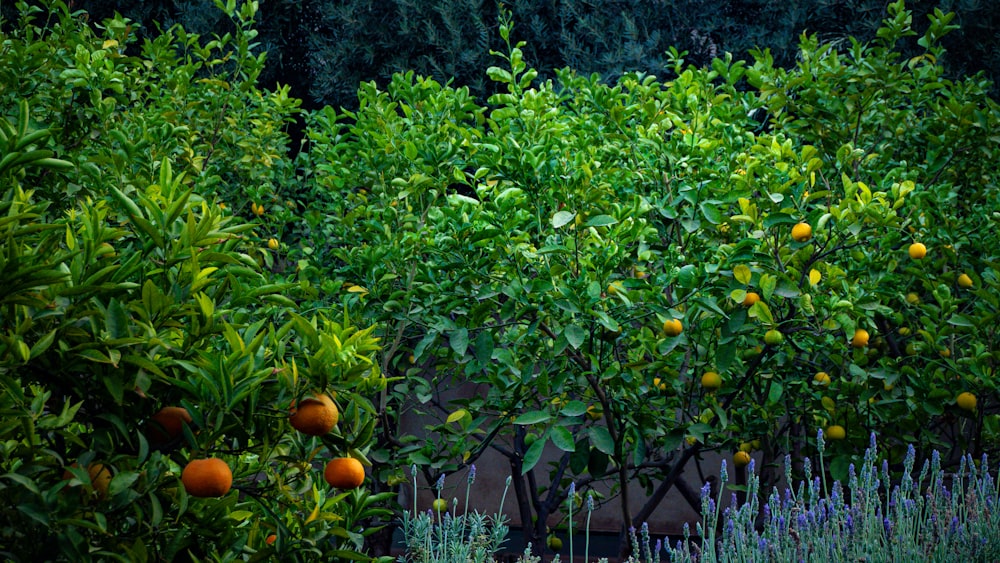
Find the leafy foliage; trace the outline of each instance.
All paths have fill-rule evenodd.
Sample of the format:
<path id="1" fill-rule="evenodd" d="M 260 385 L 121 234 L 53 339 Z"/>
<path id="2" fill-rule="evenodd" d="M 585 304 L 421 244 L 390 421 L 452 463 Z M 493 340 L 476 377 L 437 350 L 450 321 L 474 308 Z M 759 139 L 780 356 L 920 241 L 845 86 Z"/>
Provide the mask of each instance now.
<path id="1" fill-rule="evenodd" d="M 121 17 L 106 21 L 97 36 L 60 2 L 49 15 L 23 4 L 17 30 L 4 36 L 0 98 L 0 241 L 0 284 L 6 289 L 0 300 L 0 444 L 0 497 L 9 508 L 0 519 L 0 553 L 11 560 L 176 560 L 285 554 L 292 559 L 335 554 L 359 559 L 365 533 L 358 523 L 379 513 L 374 495 L 329 490 L 316 475 L 331 452 L 364 458 L 374 428 L 373 407 L 364 397 L 384 385 L 373 356 L 379 348 L 371 328 L 357 329 L 345 310 L 299 312 L 299 286 L 278 279 L 266 268 L 272 261 L 255 230 L 264 226 L 238 217 L 278 178 L 287 140 L 280 128 L 296 107 L 285 91 L 263 92 L 254 85 L 263 60 L 250 54 L 252 6 L 222 12 L 238 31 L 207 42 L 176 27 L 143 45 L 141 56 L 125 54 L 134 35 Z M 288 430 L 287 407 L 295 398 L 315 390 L 335 391 L 344 416 L 338 430 L 320 439 L 304 439 Z M 178 476 L 189 459 L 220 456 L 234 472 L 237 490 L 217 500 L 198 500 L 186 494 Z M 193 422 L 167 442 L 152 415 L 165 405 L 184 406 Z M 99 484 L 82 469 L 98 462 L 110 473 L 110 483 Z"/>

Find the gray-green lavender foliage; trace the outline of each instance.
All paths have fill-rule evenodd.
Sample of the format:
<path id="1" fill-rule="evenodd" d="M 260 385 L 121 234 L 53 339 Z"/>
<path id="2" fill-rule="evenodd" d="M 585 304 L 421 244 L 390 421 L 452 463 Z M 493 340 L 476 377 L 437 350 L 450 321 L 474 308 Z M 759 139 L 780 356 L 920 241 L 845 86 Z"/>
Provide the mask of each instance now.
<path id="1" fill-rule="evenodd" d="M 875 563 L 895 561 L 962 562 L 1000 562 L 1000 484 L 989 471 L 986 455 L 977 461 L 971 455 L 963 457 L 956 473 L 946 472 L 936 451 L 914 478 L 916 452 L 911 444 L 904 461 L 902 475 L 894 480 L 886 460 L 879 462 L 874 433 L 860 468 L 851 466 L 847 486 L 836 480 L 829 488 L 825 481 L 823 432 L 819 431 L 819 472 L 813 476 L 811 459 L 804 459 L 804 478 L 795 486 L 773 490 L 765 503 L 760 506 L 760 483 L 752 460 L 747 469 L 746 502 L 739 503 L 734 493 L 727 508 L 720 508 L 729 475 L 724 460 L 718 497 L 713 498 L 708 484 L 702 490 L 702 521 L 696 523 L 695 536 L 685 523 L 684 538 L 671 547 L 652 538 L 647 525 L 629 531 L 633 553 L 624 563 L 696 562 L 711 563 L 810 561 Z M 489 563 L 503 543 L 508 529 L 499 513 L 490 520 L 475 513 L 436 515 L 417 512 L 414 504 L 414 514 L 403 516 L 408 555 L 400 560 L 427 563 Z M 589 519 L 595 505 L 588 495 L 584 555 L 589 561 Z M 518 563 L 540 563 L 528 546 Z M 786 482 L 792 483 L 792 460 L 785 457 Z M 574 490 L 567 499 L 572 520 Z M 575 554 L 570 541 L 570 559 Z"/>

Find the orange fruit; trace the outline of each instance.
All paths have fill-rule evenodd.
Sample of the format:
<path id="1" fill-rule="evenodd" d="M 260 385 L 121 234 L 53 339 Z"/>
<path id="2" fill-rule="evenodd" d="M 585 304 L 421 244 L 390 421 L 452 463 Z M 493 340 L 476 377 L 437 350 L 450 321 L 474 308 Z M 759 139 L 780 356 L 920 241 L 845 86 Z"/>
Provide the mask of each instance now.
<path id="1" fill-rule="evenodd" d="M 915 260 L 923 259 L 926 255 L 926 248 L 924 244 L 918 242 L 910 245 L 908 249 L 908 253 L 911 258 Z"/>
<path id="2" fill-rule="evenodd" d="M 831 382 L 830 376 L 825 372 L 820 372 L 816 373 L 813 379 L 818 385 L 823 386 L 829 386 Z"/>
<path id="3" fill-rule="evenodd" d="M 974 284 L 972 279 L 967 274 L 963 273 L 958 276 L 957 281 L 959 287 L 967 289 L 972 288 Z"/>
<path id="4" fill-rule="evenodd" d="M 562 540 L 553 534 L 547 537 L 547 547 L 551 550 L 555 552 L 559 552 L 562 548 L 563 544 Z"/>
<path id="5" fill-rule="evenodd" d="M 683 326 L 682 322 L 678 319 L 669 319 L 663 323 L 663 330 L 666 335 L 671 337 L 675 337 L 681 334 L 683 330 Z"/>
<path id="6" fill-rule="evenodd" d="M 736 467 L 745 467 L 750 463 L 751 457 L 749 453 L 741 450 L 734 453 L 733 458 L 733 462 Z"/>
<path id="7" fill-rule="evenodd" d="M 771 329 L 766 332 L 764 336 L 764 340 L 767 345 L 774 346 L 780 345 L 784 339 L 784 335 L 779 331 L 775 329 Z"/>
<path id="8" fill-rule="evenodd" d="M 791 235 L 796 242 L 807 242 L 812 236 L 812 228 L 810 224 L 803 222 L 797 224 L 792 228 Z"/>
<path id="9" fill-rule="evenodd" d="M 748 292 L 741 304 L 745 307 L 749 307 L 760 300 L 760 295 L 755 292 Z"/>
<path id="10" fill-rule="evenodd" d="M 826 428 L 824 432 L 824 437 L 830 440 L 842 440 L 846 438 L 846 432 L 843 426 L 837 425 L 831 425 Z"/>
<path id="11" fill-rule="evenodd" d="M 321 393 L 309 398 L 305 398 L 297 405 L 293 401 L 289 420 L 293 428 L 304 434 L 312 436 L 321 436 L 330 432 L 339 420 L 339 413 L 332 399 L 325 393 Z"/>
<path id="12" fill-rule="evenodd" d="M 868 332 L 864 329 L 856 329 L 854 336 L 852 337 L 851 344 L 854 348 L 863 348 L 868 346 L 870 336 Z"/>
<path id="13" fill-rule="evenodd" d="M 609 284 L 607 288 L 607 295 L 616 295 L 620 293 L 624 293 L 624 288 L 621 283 L 616 281 Z"/>
<path id="14" fill-rule="evenodd" d="M 270 534 L 265 540 L 266 545 L 270 545 L 274 544 L 277 538 L 276 534 Z"/>
<path id="15" fill-rule="evenodd" d="M 975 395 L 969 392 L 962 392 L 957 396 L 956 401 L 957 406 L 962 409 L 971 412 L 976 411 L 977 399 Z"/>
<path id="16" fill-rule="evenodd" d="M 709 391 L 715 391 L 722 387 L 722 380 L 720 375 L 713 371 L 706 371 L 701 378 L 701 384 L 703 388 Z"/>
<path id="17" fill-rule="evenodd" d="M 183 430 L 183 424 L 192 424 L 192 418 L 189 412 L 185 408 L 173 406 L 168 406 L 162 408 L 153 415 L 150 419 L 148 437 L 151 443 L 155 446 L 161 445 L 169 442 L 180 436 Z"/>
<path id="18" fill-rule="evenodd" d="M 274 250 L 278 250 L 278 249 L 280 245 L 278 240 L 274 238 L 269 238 L 268 242 L 267 240 L 267 245 L 269 249 Z"/>
<path id="19" fill-rule="evenodd" d="M 349 457 L 332 458 L 327 464 L 324 471 L 324 478 L 329 485 L 338 489 L 355 489 L 363 484 L 365 477 L 365 473 L 363 465 L 357 459 Z"/>
<path id="20" fill-rule="evenodd" d="M 228 493 L 232 486 L 233 478 L 231 470 L 226 462 L 218 458 L 203 458 L 189 461 L 182 471 L 181 478 L 182 484 L 189 495 L 196 497 L 221 497 Z"/>
<path id="21" fill-rule="evenodd" d="M 104 499 L 107 495 L 112 476 L 108 467 L 100 463 L 92 463 L 87 466 L 87 472 L 89 476 L 91 486 L 97 494 L 99 499 Z M 72 479 L 74 475 L 68 468 L 63 474 L 63 478 L 67 480 Z M 79 467 L 78 463 L 73 463 L 70 467 Z"/>
<path id="22" fill-rule="evenodd" d="M 445 513 L 448 509 L 448 503 L 445 499 L 441 498 L 436 498 L 432 503 L 432 508 L 435 513 Z"/>

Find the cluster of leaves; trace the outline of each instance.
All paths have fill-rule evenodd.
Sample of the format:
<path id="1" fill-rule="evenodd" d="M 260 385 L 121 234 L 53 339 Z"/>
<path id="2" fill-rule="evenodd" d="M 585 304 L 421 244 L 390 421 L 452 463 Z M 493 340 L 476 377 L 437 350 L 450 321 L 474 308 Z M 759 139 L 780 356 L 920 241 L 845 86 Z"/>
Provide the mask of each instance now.
<path id="1" fill-rule="evenodd" d="M 374 407 L 364 398 L 385 385 L 374 359 L 379 346 L 371 328 L 359 329 L 344 310 L 301 311 L 300 302 L 314 299 L 297 284 L 283 281 L 269 270 L 271 250 L 261 246 L 263 225 L 250 219 L 252 206 L 271 206 L 287 147 L 283 126 L 298 106 L 283 89 L 265 93 L 255 85 L 264 57 L 252 55 L 254 4 L 217 6 L 237 31 L 207 39 L 175 27 L 137 46 L 131 23 L 117 16 L 92 30 L 61 1 L 42 11 L 21 2 L 18 22 L 4 22 L 0 69 L 0 317 L 0 498 L 7 509 L 0 518 L 0 552 L 6 560 L 193 560 L 281 555 L 289 560 L 329 556 L 358 558 L 366 531 L 361 522 L 380 512 L 366 491 L 330 491 L 317 470 L 330 455 L 365 456 L 374 430 Z M 289 404 L 299 396 L 324 390 L 335 393 L 342 412 L 339 428 L 321 439 L 299 436 L 287 423 Z M 200 500 L 187 495 L 178 475 L 189 460 L 209 456 L 222 458 L 234 472 L 236 489 L 220 499 Z M 193 419 L 182 435 L 166 443 L 151 416 L 163 406 L 183 406 Z M 83 469 L 98 463 L 111 475 L 107 485 L 91 482 Z"/>
<path id="2" fill-rule="evenodd" d="M 337 291 L 385 329 L 384 371 L 398 380 L 383 402 L 387 422 L 413 411 L 438 419 L 426 427 L 434 441 L 403 435 L 389 426 L 376 456 L 384 482 L 397 482 L 410 462 L 424 466 L 429 480 L 463 467 L 491 448 L 509 460 L 522 521 L 535 523 L 527 538 L 537 544 L 571 481 L 584 488 L 607 478 L 622 499 L 622 524 L 644 520 L 674 485 L 698 504 L 678 475 L 704 449 L 759 448 L 765 462 L 808 445 L 817 427 L 846 426 L 848 441 L 832 445 L 831 473 L 842 480 L 859 451 L 852 446 L 878 427 L 900 463 L 904 444 L 944 444 L 956 451 L 987 448 L 999 431 L 996 410 L 997 333 L 990 327 L 998 312 L 997 233 L 980 225 L 997 213 L 996 131 L 1000 113 L 981 77 L 952 82 L 943 77 L 941 38 L 952 29 L 951 15 L 936 11 L 918 41 L 922 54 L 902 59 L 896 46 L 913 34 L 912 13 L 894 2 L 874 41 L 840 48 L 803 35 L 796 68 L 780 69 L 768 51 L 757 51 L 753 65 L 727 56 L 695 68 L 672 50 L 670 82 L 640 73 L 626 74 L 614 85 L 564 69 L 545 82 L 524 61 L 523 45 L 510 43 L 511 23 L 502 18 L 503 66 L 487 70 L 499 90 L 484 107 L 468 91 L 409 73 L 395 75 L 385 89 L 363 83 L 357 112 L 322 111 L 310 116 L 309 197 L 315 204 L 293 237 L 302 245 L 300 268 L 330 292 Z M 963 389 L 980 395 L 978 411 L 964 412 L 953 403 Z M 921 262 L 906 256 L 912 241 L 923 241 L 931 251 Z M 649 498 L 641 507 L 629 507 L 627 491 L 644 488 Z M 792 225 L 808 222 L 812 236 L 792 239 Z M 708 371 L 721 374 L 721 389 L 699 383 Z M 868 343 L 851 344 L 857 328 L 873 335 Z M 774 465 L 763 464 L 768 483 L 779 479 Z M 677 319 L 684 328 L 680 334 L 660 327 Z M 474 390 L 460 397 L 447 391 L 459 384 Z M 830 373 L 832 384 L 812 378 L 818 370 Z M 958 284 L 960 273 L 970 275 L 971 289 Z M 762 339 L 768 329 L 781 334 L 769 344 Z M 543 459 L 548 443 L 558 455 Z"/>

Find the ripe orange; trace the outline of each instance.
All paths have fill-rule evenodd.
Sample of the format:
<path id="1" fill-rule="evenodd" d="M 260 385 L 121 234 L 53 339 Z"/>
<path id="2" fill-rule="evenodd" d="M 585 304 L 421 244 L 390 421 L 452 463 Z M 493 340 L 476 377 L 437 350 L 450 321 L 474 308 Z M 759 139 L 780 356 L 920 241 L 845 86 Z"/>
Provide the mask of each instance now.
<path id="1" fill-rule="evenodd" d="M 829 386 L 831 382 L 830 376 L 825 372 L 820 372 L 816 373 L 813 379 L 818 385 L 823 386 Z"/>
<path id="2" fill-rule="evenodd" d="M 824 432 L 824 437 L 831 440 L 842 440 L 846 438 L 846 432 L 843 426 L 837 425 L 831 425 L 826 428 Z"/>
<path id="3" fill-rule="evenodd" d="M 675 337 L 681 334 L 683 330 L 683 326 L 682 322 L 678 319 L 669 319 L 663 323 L 663 330 L 666 335 L 670 337 Z"/>
<path id="4" fill-rule="evenodd" d="M 189 461 L 182 471 L 181 478 L 182 484 L 189 495 L 196 497 L 221 497 L 228 493 L 232 486 L 233 478 L 231 470 L 226 462 L 218 458 L 203 458 Z"/>
<path id="5" fill-rule="evenodd" d="M 777 346 L 781 344 L 784 339 L 784 335 L 779 331 L 775 329 L 771 329 L 766 332 L 764 336 L 764 340 L 767 345 L 773 346 Z"/>
<path id="6" fill-rule="evenodd" d="M 289 420 L 293 428 L 307 435 L 314 436 L 321 436 L 330 432 L 339 420 L 339 413 L 332 399 L 325 393 L 321 393 L 309 398 L 305 398 L 297 405 L 293 401 Z"/>
<path id="7" fill-rule="evenodd" d="M 276 534 L 270 534 L 265 540 L 266 545 L 270 545 L 274 544 L 277 538 Z"/>
<path id="8" fill-rule="evenodd" d="M 910 245 L 908 249 L 908 253 L 911 258 L 915 260 L 923 259 L 926 255 L 926 248 L 924 244 L 918 242 Z"/>
<path id="9" fill-rule="evenodd" d="M 749 307 L 760 300 L 760 295 L 755 292 L 748 292 L 741 304 L 745 307 Z"/>
<path id="10" fill-rule="evenodd" d="M 975 395 L 969 392 L 962 392 L 957 396 L 956 401 L 957 406 L 962 409 L 971 412 L 976 411 L 977 399 Z"/>
<path id="11" fill-rule="evenodd" d="M 797 224 L 792 228 L 791 235 L 796 242 L 807 242 L 812 236 L 812 228 L 810 224 L 803 222 Z"/>
<path id="12" fill-rule="evenodd" d="M 100 463 L 92 463 L 87 466 L 87 472 L 89 476 L 91 486 L 97 494 L 99 499 L 104 499 L 107 495 L 112 476 L 108 467 Z M 69 480 L 73 478 L 73 474 L 68 468 L 63 475 L 63 479 Z M 73 463 L 70 467 L 79 467 L 78 463 Z"/>
<path id="13" fill-rule="evenodd" d="M 722 387 L 722 380 L 720 375 L 713 371 L 706 371 L 701 378 L 701 384 L 703 388 L 709 391 L 715 391 Z"/>
<path id="14" fill-rule="evenodd" d="M 162 408 L 153 415 L 150 420 L 148 435 L 149 441 L 155 446 L 162 445 L 173 440 L 182 434 L 183 424 L 192 424 L 192 418 L 189 412 L 185 408 L 173 406 L 168 406 Z"/>
<path id="15" fill-rule="evenodd" d="M 733 462 L 736 467 L 745 467 L 750 463 L 751 457 L 749 453 L 741 450 L 734 453 L 733 458 Z"/>
<path id="16" fill-rule="evenodd" d="M 327 483 L 331 486 L 338 489 L 355 489 L 363 484 L 365 477 L 365 473 L 363 465 L 357 459 L 349 457 L 332 458 L 327 464 L 324 471 L 324 477 Z"/>
<path id="17" fill-rule="evenodd" d="M 972 279 L 967 274 L 963 273 L 958 276 L 957 281 L 959 287 L 966 289 L 972 288 L 974 284 Z"/>
<path id="18" fill-rule="evenodd" d="M 854 336 L 852 337 L 851 344 L 854 348 L 863 348 L 868 346 L 870 336 L 868 332 L 864 329 L 856 329 Z"/>

